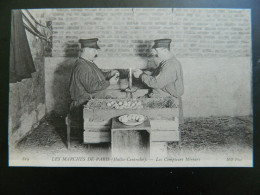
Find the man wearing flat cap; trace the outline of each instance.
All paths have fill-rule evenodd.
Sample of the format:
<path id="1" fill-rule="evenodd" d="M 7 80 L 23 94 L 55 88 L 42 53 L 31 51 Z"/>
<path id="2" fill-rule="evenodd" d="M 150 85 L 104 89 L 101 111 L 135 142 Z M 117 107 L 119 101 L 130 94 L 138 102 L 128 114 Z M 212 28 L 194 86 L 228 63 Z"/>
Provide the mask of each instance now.
<path id="1" fill-rule="evenodd" d="M 151 90 L 148 95 L 148 97 L 164 97 L 171 96 L 177 98 L 179 101 L 179 121 L 181 125 L 183 122 L 183 115 L 181 95 L 182 96 L 184 92 L 183 77 L 182 67 L 180 63 L 174 56 L 170 51 L 170 47 L 171 39 L 159 39 L 154 41 L 154 44 L 152 48 L 152 53 L 154 60 L 158 67 L 151 72 L 146 71 L 138 70 L 133 71 L 134 77 L 141 79 L 143 83 L 147 85 Z"/>
<path id="2" fill-rule="evenodd" d="M 70 79 L 70 92 L 71 100 L 70 109 L 71 117 L 76 120 L 83 120 L 83 105 L 87 103 L 90 99 L 95 98 L 105 98 L 106 94 L 105 95 L 105 90 L 112 84 L 116 84 L 118 81 L 119 72 L 117 70 L 113 70 L 109 72 L 102 72 L 97 66 L 94 62 L 94 60 L 97 56 L 99 47 L 97 43 L 98 39 L 94 38 L 92 39 L 80 39 L 79 42 L 81 45 L 81 52 L 80 56 L 76 61 L 74 66 L 72 72 Z"/>

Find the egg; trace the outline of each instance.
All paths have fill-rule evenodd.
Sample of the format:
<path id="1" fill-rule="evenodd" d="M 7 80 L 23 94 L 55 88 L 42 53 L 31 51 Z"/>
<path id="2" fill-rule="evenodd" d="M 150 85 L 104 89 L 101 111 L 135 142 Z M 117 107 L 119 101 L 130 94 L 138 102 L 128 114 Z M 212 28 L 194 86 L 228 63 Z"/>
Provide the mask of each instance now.
<path id="1" fill-rule="evenodd" d="M 133 120 L 133 114 L 130 114 L 128 118 L 129 120 Z"/>
<path id="2" fill-rule="evenodd" d="M 122 122 L 128 122 L 128 120 L 127 116 L 122 116 L 118 119 Z"/>
<path id="3" fill-rule="evenodd" d="M 138 118 L 138 122 L 141 122 L 145 120 L 144 116 L 140 115 L 139 120 Z"/>
<path id="4" fill-rule="evenodd" d="M 126 123 L 127 121 L 128 123 L 128 119 L 126 118 L 122 118 L 121 121 Z"/>

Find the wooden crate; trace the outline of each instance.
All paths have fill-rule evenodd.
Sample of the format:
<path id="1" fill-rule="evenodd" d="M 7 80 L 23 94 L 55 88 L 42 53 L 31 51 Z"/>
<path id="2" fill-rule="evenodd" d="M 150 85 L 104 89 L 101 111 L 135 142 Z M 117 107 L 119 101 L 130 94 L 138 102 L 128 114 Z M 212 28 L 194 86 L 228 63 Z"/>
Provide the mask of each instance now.
<path id="1" fill-rule="evenodd" d="M 105 124 L 103 123 L 98 122 L 97 124 L 94 123 L 95 125 L 85 127 L 84 136 L 84 143 L 95 143 L 110 142 L 111 140 L 111 125 L 99 125 L 101 124 Z M 162 141 L 167 142 L 176 141 L 180 141 L 180 131 L 179 131 L 175 129 L 168 129 L 170 128 L 166 125 L 164 130 L 164 125 L 160 125 L 160 128 L 154 129 L 151 130 L 151 141 Z"/>
<path id="2" fill-rule="evenodd" d="M 83 141 L 85 144 L 92 143 L 99 143 L 110 142 L 111 140 L 111 133 L 110 131 L 104 132 L 106 131 L 91 131 L 85 130 L 83 134 Z"/>
<path id="3" fill-rule="evenodd" d="M 84 122 L 84 132 L 83 139 L 84 143 L 97 143 L 110 142 L 111 140 L 111 120 L 97 121 L 90 121 L 87 119 L 85 119 Z"/>
<path id="4" fill-rule="evenodd" d="M 84 137 L 84 142 L 87 143 L 93 143 L 110 142 L 111 132 L 111 120 L 109 119 L 110 120 L 98 121 L 93 121 L 85 120 L 84 123 L 84 130 L 85 128 Z M 178 120 L 176 119 L 172 121 L 170 120 L 152 120 L 150 121 L 151 125 L 151 141 L 179 141 L 180 137 L 180 135 L 178 129 Z"/>
<path id="5" fill-rule="evenodd" d="M 179 112 L 178 108 L 159 108 L 127 109 L 118 110 L 112 109 L 93 109 L 85 107 L 83 112 L 84 120 L 84 130 L 85 128 L 84 137 L 84 143 L 92 143 L 111 142 L 111 119 L 125 114 L 141 114 L 146 116 L 150 119 L 151 125 L 151 137 L 152 141 L 179 141 L 180 138 L 178 129 L 179 125 L 178 118 Z M 143 101 L 150 101 L 147 99 Z"/>
<path id="6" fill-rule="evenodd" d="M 89 119 L 85 119 L 84 122 L 84 129 L 110 129 L 111 127 L 111 119 L 105 120 L 100 120 L 96 121 L 98 120 L 90 121 Z"/>
<path id="7" fill-rule="evenodd" d="M 178 116 L 178 109 L 176 108 L 160 108 L 156 109 L 139 109 L 131 110 L 133 109 L 111 110 L 89 110 L 91 109 L 85 110 L 84 108 L 84 118 L 86 118 L 90 121 L 95 121 L 95 120 L 99 121 L 103 121 L 108 120 L 112 118 L 127 114 L 141 114 L 146 116 L 151 120 L 159 120 L 163 119 L 168 120 L 174 120 L 174 118 Z"/>

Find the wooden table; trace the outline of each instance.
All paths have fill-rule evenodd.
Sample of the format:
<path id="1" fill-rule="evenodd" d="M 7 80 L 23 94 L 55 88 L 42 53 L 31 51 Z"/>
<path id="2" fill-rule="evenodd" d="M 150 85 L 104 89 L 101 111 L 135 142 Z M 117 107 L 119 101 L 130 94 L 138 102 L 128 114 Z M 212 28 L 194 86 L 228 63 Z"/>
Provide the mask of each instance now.
<path id="1" fill-rule="evenodd" d="M 139 157 L 148 158 L 150 155 L 150 140 L 151 125 L 149 119 L 147 118 L 142 124 L 134 126 L 129 126 L 122 123 L 118 120 L 118 117 L 116 117 L 112 119 L 111 131 L 111 149 L 112 157 L 133 157 L 137 158 Z"/>

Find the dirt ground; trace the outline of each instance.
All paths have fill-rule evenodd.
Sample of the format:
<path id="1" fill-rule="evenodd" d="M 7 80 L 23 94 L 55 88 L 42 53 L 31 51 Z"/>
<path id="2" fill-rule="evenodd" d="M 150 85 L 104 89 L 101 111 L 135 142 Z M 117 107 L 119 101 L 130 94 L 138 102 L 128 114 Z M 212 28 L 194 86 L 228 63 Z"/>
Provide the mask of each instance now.
<path id="1" fill-rule="evenodd" d="M 198 156 L 210 159 L 225 155 L 230 156 L 230 154 L 241 157 L 245 159 L 252 159 L 253 132 L 252 127 L 252 117 L 248 116 L 244 117 L 220 117 L 198 118 L 186 118 L 184 124 L 180 126 L 181 134 L 181 144 L 173 143 L 169 143 L 167 148 L 169 157 L 174 157 L 176 158 L 185 155 L 191 155 L 194 157 Z M 98 155 L 103 154 L 108 155 L 110 151 L 110 144 L 98 144 L 86 145 L 77 139 L 77 134 L 72 134 L 72 142 L 70 151 L 67 149 L 66 140 L 66 127 L 64 117 L 53 115 L 41 121 L 43 122 L 27 136 L 19 142 L 15 150 L 17 154 L 12 158 L 18 158 L 18 154 L 23 155 L 28 154 L 32 157 L 41 157 L 60 154 L 74 154 L 72 155 L 81 154 L 95 154 L 98 150 Z"/>

